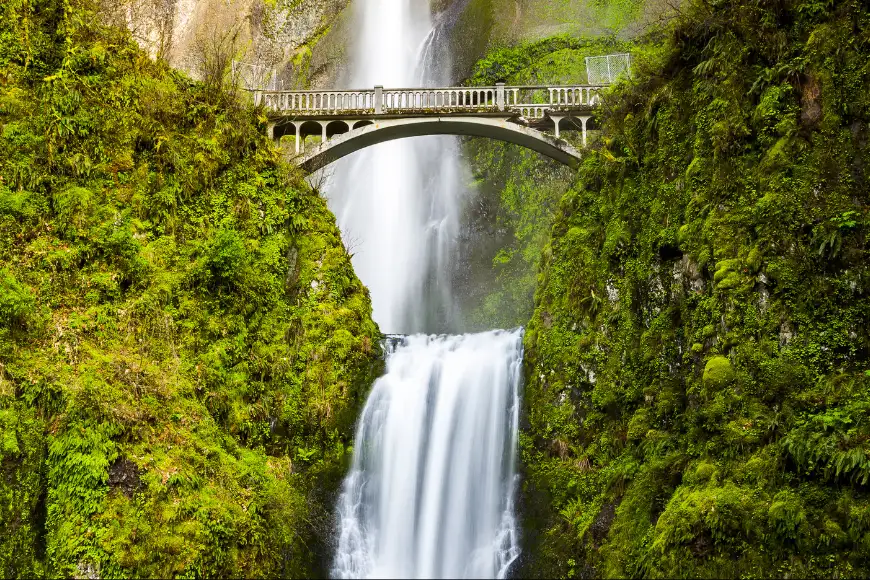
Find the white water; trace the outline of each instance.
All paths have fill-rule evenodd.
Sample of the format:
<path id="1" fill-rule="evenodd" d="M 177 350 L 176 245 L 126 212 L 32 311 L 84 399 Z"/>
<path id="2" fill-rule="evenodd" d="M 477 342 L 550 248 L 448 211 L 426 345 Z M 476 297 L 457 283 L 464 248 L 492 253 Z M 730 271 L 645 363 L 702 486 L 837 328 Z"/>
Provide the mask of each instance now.
<path id="1" fill-rule="evenodd" d="M 519 553 L 513 503 L 517 441 L 522 332 L 518 330 L 455 336 L 415 335 L 391 341 L 386 374 L 375 383 L 357 427 L 353 466 L 345 481 L 338 507 L 338 542 L 332 573 L 339 578 L 503 578 Z M 352 255 L 355 270 L 371 292 L 374 316 L 382 331 L 394 333 L 444 332 L 458 327 L 450 285 L 465 171 L 459 159 L 458 140 L 451 137 L 424 137 L 394 141 L 371 147 L 338 162 L 327 182 L 327 196 Z M 352 53 L 352 87 L 400 87 L 450 84 L 446 43 L 455 13 L 432 19 L 427 3 L 419 0 L 355 0 L 359 40 Z"/>
<path id="2" fill-rule="evenodd" d="M 517 531 L 512 502 L 516 460 L 522 332 L 518 330 L 455 336 L 408 336 L 387 359 L 387 373 L 375 383 L 358 424 L 352 469 L 345 481 L 339 505 L 339 544 L 332 573 L 339 578 L 503 578 L 518 554 Z"/>
<path id="3" fill-rule="evenodd" d="M 459 199 L 462 195 L 463 168 L 459 160 L 456 137 L 434 136 L 397 140 L 368 148 L 334 164 L 326 189 L 327 197 L 352 254 L 355 272 L 371 291 L 374 316 L 382 331 L 389 333 L 441 332 L 455 328 L 453 300 L 450 293 L 451 258 L 457 233 Z M 359 0 L 355 7 L 360 37 L 352 51 L 352 77 L 348 83 L 355 89 L 380 85 L 391 87 L 449 84 L 446 47 L 437 33 L 441 28 L 431 19 L 428 3 L 417 0 Z"/>

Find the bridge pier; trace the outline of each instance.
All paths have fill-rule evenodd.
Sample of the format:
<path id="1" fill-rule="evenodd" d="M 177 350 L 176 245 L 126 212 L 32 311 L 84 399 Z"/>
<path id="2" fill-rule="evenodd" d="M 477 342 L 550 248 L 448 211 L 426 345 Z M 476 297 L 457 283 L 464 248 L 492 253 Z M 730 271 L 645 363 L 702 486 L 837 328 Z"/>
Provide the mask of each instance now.
<path id="1" fill-rule="evenodd" d="M 590 117 L 586 116 L 582 116 L 578 118 L 580 118 L 582 126 L 582 146 L 585 148 L 587 144 L 587 123 Z"/>
<path id="2" fill-rule="evenodd" d="M 300 154 L 302 152 L 303 138 L 301 132 L 302 122 L 295 121 L 291 123 L 294 125 L 296 134 L 295 139 L 295 150 L 296 154 Z"/>
<path id="3" fill-rule="evenodd" d="M 565 116 L 559 115 L 554 115 L 550 114 L 549 117 L 554 123 L 555 127 L 554 134 L 556 138 L 560 138 L 560 127 L 559 125 L 561 120 L 565 118 Z"/>

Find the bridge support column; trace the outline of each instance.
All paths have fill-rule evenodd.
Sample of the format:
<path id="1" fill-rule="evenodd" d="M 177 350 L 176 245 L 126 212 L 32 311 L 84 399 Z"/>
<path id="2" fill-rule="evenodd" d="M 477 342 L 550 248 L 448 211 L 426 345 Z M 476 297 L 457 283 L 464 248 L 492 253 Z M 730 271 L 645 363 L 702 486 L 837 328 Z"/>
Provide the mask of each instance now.
<path id="1" fill-rule="evenodd" d="M 580 118 L 582 125 L 582 144 L 585 149 L 587 142 L 587 122 L 591 117 L 585 116 Z"/>
<path id="2" fill-rule="evenodd" d="M 320 142 L 325 143 L 327 140 L 327 128 L 328 122 L 319 121 L 320 125 L 321 123 L 322 131 L 322 141 Z"/>
<path id="3" fill-rule="evenodd" d="M 559 125 L 564 116 L 558 115 L 550 115 L 550 119 L 552 119 L 554 123 L 555 127 L 554 133 L 556 138 L 560 138 L 560 129 Z"/>
<path id="4" fill-rule="evenodd" d="M 267 125 L 267 134 L 268 138 L 274 142 L 275 140 L 274 134 L 275 132 L 275 123 L 270 121 Z"/>
<path id="5" fill-rule="evenodd" d="M 296 154 L 301 153 L 302 149 L 302 142 L 303 138 L 301 132 L 302 122 L 293 122 L 295 129 L 295 150 Z"/>

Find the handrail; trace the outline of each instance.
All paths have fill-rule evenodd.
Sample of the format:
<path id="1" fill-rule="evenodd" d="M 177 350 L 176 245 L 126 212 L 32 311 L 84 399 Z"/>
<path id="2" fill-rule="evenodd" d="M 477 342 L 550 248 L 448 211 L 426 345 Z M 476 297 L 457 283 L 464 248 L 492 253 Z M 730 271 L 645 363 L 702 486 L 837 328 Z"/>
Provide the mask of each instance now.
<path id="1" fill-rule="evenodd" d="M 314 89 L 300 90 L 278 90 L 243 88 L 243 90 L 253 93 L 283 93 L 306 94 L 340 93 L 359 92 L 374 92 L 375 88 L 324 89 L 318 90 Z M 498 85 L 472 85 L 468 86 L 432 87 L 382 87 L 384 91 L 432 91 L 456 89 L 457 90 L 492 89 L 496 89 Z M 610 85 L 600 84 L 580 84 L 576 85 L 503 85 L 505 89 L 538 90 L 553 88 L 588 88 L 601 89 L 606 88 Z"/>
<path id="2" fill-rule="evenodd" d="M 282 112 L 298 112 L 312 115 L 345 112 L 364 112 L 376 115 L 415 111 L 443 112 L 447 110 L 470 111 L 507 111 L 516 112 L 517 109 L 550 105 L 561 107 L 592 107 L 598 103 L 599 91 L 606 85 L 550 85 L 512 86 L 499 83 L 494 86 L 450 87 L 384 88 L 378 85 L 372 89 L 349 90 L 291 91 L 253 90 L 255 103 L 265 104 L 268 108 Z M 535 102 L 536 97 L 528 95 L 529 91 L 549 91 L 548 102 Z"/>

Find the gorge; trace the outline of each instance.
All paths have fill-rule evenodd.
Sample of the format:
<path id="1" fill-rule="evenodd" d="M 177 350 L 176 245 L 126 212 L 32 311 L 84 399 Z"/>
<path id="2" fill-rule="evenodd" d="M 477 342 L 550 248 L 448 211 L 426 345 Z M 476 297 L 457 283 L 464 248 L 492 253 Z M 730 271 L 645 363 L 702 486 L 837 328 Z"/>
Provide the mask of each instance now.
<path id="1" fill-rule="evenodd" d="M 8 0 L 0 6 L 0 571 L 2 577 L 858 577 L 870 574 L 870 291 L 868 172 L 870 165 L 870 10 L 858 0 L 436 0 L 230 0 Z M 417 136 L 365 147 L 309 176 L 292 162 L 294 135 L 271 128 L 270 110 L 244 89 L 249 81 L 295 91 L 330 88 L 588 86 L 586 58 L 631 53 L 631 72 L 602 90 L 585 128 L 559 136 L 579 153 L 577 167 L 564 166 L 515 144 L 477 137 Z"/>

